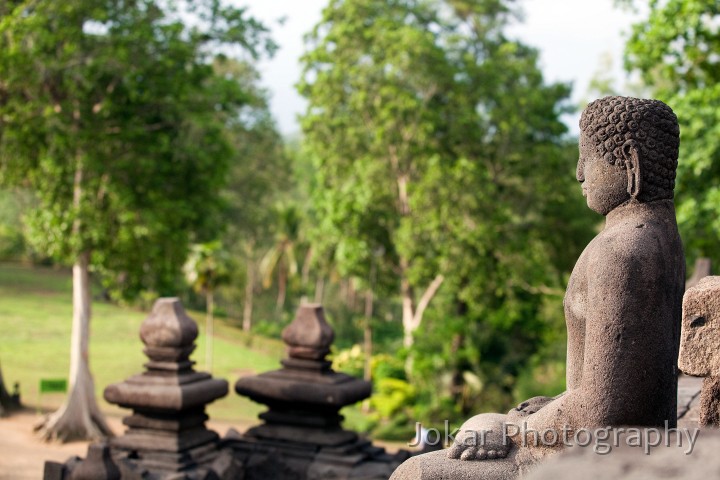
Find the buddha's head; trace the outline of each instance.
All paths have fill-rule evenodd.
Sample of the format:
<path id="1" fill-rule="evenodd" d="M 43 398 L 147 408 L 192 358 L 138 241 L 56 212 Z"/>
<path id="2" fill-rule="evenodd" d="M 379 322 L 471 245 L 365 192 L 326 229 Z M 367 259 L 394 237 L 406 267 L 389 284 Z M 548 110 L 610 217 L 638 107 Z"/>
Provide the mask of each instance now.
<path id="1" fill-rule="evenodd" d="M 576 176 L 581 183 L 589 207 L 604 216 L 617 207 L 631 201 L 647 202 L 673 198 L 673 193 L 679 146 L 679 128 L 676 116 L 668 106 L 661 101 L 613 96 L 599 99 L 589 104 L 583 112 L 580 121 L 580 153 Z"/>

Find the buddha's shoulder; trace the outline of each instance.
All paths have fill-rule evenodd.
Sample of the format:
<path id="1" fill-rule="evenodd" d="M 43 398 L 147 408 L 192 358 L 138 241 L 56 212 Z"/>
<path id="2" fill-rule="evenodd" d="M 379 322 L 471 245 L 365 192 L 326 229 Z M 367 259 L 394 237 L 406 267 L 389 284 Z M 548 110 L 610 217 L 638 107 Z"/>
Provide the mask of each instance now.
<path id="1" fill-rule="evenodd" d="M 610 228 L 603 230 L 594 240 L 591 256 L 599 259 L 611 257 L 618 258 L 636 258 L 640 257 L 650 259 L 661 254 L 662 247 L 677 236 L 676 226 L 674 232 L 672 227 L 653 220 L 645 221 L 633 221 L 621 222 Z"/>

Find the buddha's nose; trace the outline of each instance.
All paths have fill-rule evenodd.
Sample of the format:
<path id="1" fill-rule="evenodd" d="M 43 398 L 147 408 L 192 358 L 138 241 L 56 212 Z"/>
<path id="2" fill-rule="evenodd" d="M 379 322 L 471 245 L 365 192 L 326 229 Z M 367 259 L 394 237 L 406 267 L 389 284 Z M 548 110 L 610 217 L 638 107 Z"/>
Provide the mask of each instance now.
<path id="1" fill-rule="evenodd" d="M 583 164 L 582 160 L 579 160 L 577 166 L 576 173 L 576 177 L 577 181 L 581 183 L 585 181 L 583 169 Z"/>

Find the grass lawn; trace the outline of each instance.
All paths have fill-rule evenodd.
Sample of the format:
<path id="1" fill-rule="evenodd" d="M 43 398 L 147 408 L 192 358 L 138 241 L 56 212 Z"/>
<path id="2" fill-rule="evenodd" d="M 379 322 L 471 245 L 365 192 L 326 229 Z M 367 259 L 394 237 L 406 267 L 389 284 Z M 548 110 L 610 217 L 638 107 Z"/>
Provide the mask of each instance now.
<path id="1" fill-rule="evenodd" d="M 36 407 L 38 400 L 38 386 L 41 378 L 67 378 L 69 367 L 69 354 L 72 311 L 71 275 L 68 270 L 40 269 L 11 264 L 0 264 L 0 363 L 7 389 L 11 389 L 14 382 L 19 381 L 22 401 L 25 406 Z M 142 372 L 145 359 L 139 337 L 139 326 L 148 313 L 96 301 L 92 305 L 90 352 L 90 367 L 94 377 L 97 395 L 102 411 L 113 414 L 126 414 L 127 411 L 106 403 L 102 397 L 102 390 L 109 384 L 119 382 L 134 374 Z M 216 319 L 215 323 L 213 376 L 227 379 L 231 386 L 229 395 L 210 405 L 209 414 L 213 419 L 252 422 L 264 408 L 234 393 L 233 384 L 239 377 L 278 368 L 285 348 L 278 340 L 247 336 L 243 332 L 224 323 L 222 319 Z M 200 312 L 189 312 L 199 325 L 200 334 L 197 340 L 197 349 L 193 355 L 198 370 L 206 370 L 205 360 L 204 314 Z M 49 394 L 42 397 L 40 404 L 45 409 L 56 409 L 64 399 L 64 394 Z"/>

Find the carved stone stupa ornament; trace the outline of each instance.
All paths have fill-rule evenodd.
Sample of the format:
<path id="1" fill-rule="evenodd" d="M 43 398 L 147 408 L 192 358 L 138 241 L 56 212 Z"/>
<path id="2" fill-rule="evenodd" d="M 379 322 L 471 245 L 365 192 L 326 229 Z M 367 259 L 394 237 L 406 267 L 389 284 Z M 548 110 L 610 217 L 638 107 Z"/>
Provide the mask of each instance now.
<path id="1" fill-rule="evenodd" d="M 676 422 L 677 362 L 685 268 L 684 255 L 675 217 L 673 193 L 679 146 L 679 130 L 676 117 L 669 107 L 660 101 L 620 97 L 607 97 L 588 104 L 581 117 L 580 155 L 576 175 L 590 208 L 606 217 L 604 228 L 583 251 L 571 274 L 564 299 L 564 310 L 568 335 L 566 383 L 567 390 L 554 398 L 536 397 L 522 403 L 506 415 L 481 414 L 466 421 L 449 450 L 412 457 L 396 470 L 391 479 L 512 479 L 544 457 L 563 449 L 563 440 L 578 430 L 609 426 L 674 426 Z M 535 432 L 547 432 L 541 441 Z"/>
<path id="2" fill-rule="evenodd" d="M 284 368 L 255 376 L 240 378 L 235 387 L 237 393 L 269 406 L 269 411 L 260 415 L 266 424 L 248 430 L 247 435 L 270 439 L 289 438 L 329 445 L 357 438 L 355 433 L 343 430 L 340 426 L 342 418 L 338 413 L 341 408 L 369 397 L 372 388 L 368 382 L 331 370 L 331 362 L 324 360 L 335 335 L 325 319 L 322 306 L 310 304 L 300 307 L 294 320 L 283 332 L 282 336 L 287 346 L 288 358 L 281 361 Z"/>
<path id="3" fill-rule="evenodd" d="M 140 327 L 140 337 L 145 345 L 144 352 L 149 360 L 145 365 L 146 371 L 105 389 L 104 396 L 109 403 L 132 409 L 133 413 L 122 420 L 129 427 L 125 434 L 108 440 L 108 444 L 91 445 L 86 460 L 72 459 L 64 465 L 46 461 L 44 480 L 90 479 L 157 479 L 190 480 L 233 479 L 242 477 L 242 465 L 232 457 L 232 450 L 222 450 L 218 434 L 206 428 L 205 406 L 211 402 L 226 395 L 228 391 L 228 381 L 212 378 L 209 373 L 195 371 L 189 356 L 193 352 L 198 331 L 196 323 L 188 316 L 178 298 L 161 298 L 156 301 L 150 314 Z"/>
<path id="4" fill-rule="evenodd" d="M 105 399 L 110 403 L 133 409 L 133 415 L 124 418 L 123 423 L 129 427 L 125 435 L 111 440 L 109 445 L 115 449 L 123 449 L 154 469 L 183 470 L 186 466 L 203 463 L 205 453 L 212 452 L 218 437 L 216 433 L 205 428 L 205 405 L 226 395 L 228 391 L 227 381 L 213 378 L 207 372 L 195 372 L 189 356 L 195 348 L 195 340 L 198 334 L 197 325 L 185 312 L 178 298 L 162 298 L 157 300 L 150 315 L 141 326 L 140 336 L 145 346 L 144 352 L 150 360 L 145 365 L 147 370 L 121 383 L 108 386 L 104 393 Z"/>
<path id="5" fill-rule="evenodd" d="M 198 332 L 196 324 L 188 317 L 177 298 L 158 299 L 151 314 L 141 327 L 141 335 L 149 361 L 144 372 L 105 389 L 105 397 L 108 401 L 133 410 L 123 421 L 129 428 L 125 435 L 109 440 L 109 444 L 91 444 L 86 460 L 75 456 L 64 463 L 45 462 L 44 480 L 116 480 L 259 480 L 274 479 L 297 480 L 386 480 L 397 466 L 410 455 L 402 450 L 392 455 L 356 434 L 341 427 L 340 409 L 368 397 L 372 388 L 368 382 L 334 371 L 326 358 L 334 337 L 333 329 L 326 323 L 321 305 L 301 305 L 295 320 L 282 332 L 289 356 L 282 361 L 282 369 L 240 379 L 235 387 L 239 393 L 268 406 L 268 411 L 260 415 L 264 423 L 241 434 L 232 429 L 223 440 L 205 427 L 205 405 L 227 394 L 227 382 L 193 370 L 190 358 Z"/>
<path id="6" fill-rule="evenodd" d="M 395 468 L 409 456 L 408 452 L 402 451 L 395 455 L 389 455 L 384 450 L 359 437 L 356 433 L 342 428 L 340 409 L 369 397 L 371 392 L 371 383 L 332 370 L 330 361 L 325 359 L 334 338 L 334 332 L 325 319 L 322 306 L 316 304 L 304 304 L 298 309 L 295 320 L 283 331 L 282 337 L 287 347 L 288 357 L 281 361 L 284 368 L 239 379 L 235 386 L 237 393 L 269 407 L 267 411 L 259 416 L 265 422 L 228 442 L 245 466 L 245 480 L 283 478 L 299 480 L 387 479 Z"/>

